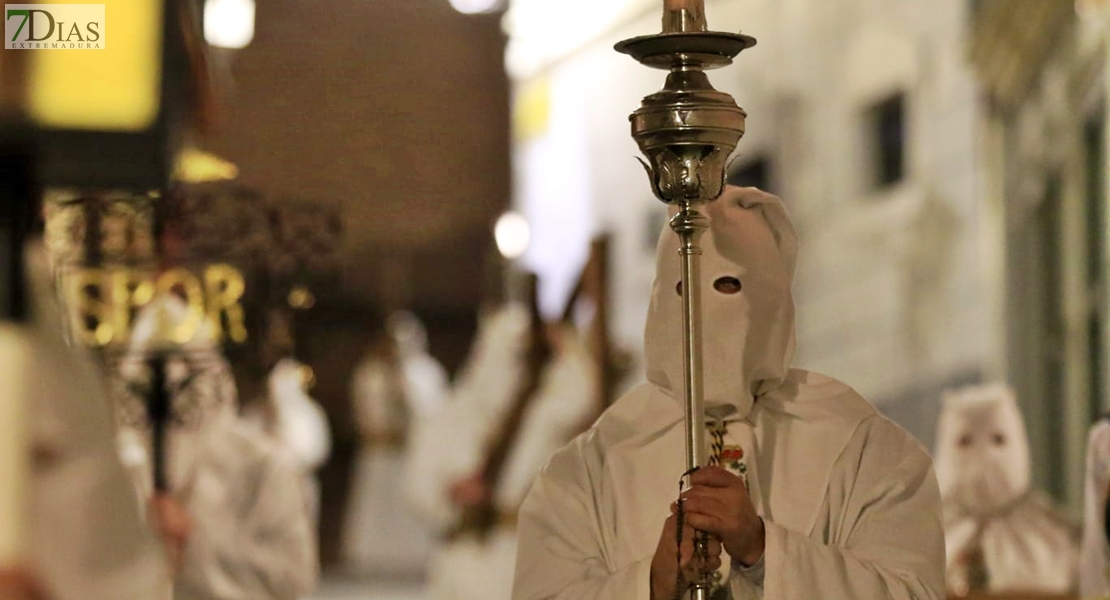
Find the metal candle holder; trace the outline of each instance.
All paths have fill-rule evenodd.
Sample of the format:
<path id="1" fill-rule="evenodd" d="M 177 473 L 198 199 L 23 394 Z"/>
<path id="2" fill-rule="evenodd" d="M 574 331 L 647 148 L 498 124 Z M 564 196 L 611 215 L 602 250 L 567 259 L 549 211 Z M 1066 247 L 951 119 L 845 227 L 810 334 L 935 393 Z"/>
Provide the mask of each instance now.
<path id="1" fill-rule="evenodd" d="M 747 35 L 708 31 L 702 0 L 685 3 L 687 7 L 664 9 L 663 33 L 624 40 L 616 45 L 616 50 L 632 56 L 644 65 L 670 71 L 663 89 L 643 99 L 641 107 L 630 116 L 632 135 L 648 161 L 641 161 L 650 178 L 653 192 L 662 201 L 679 209 L 669 224 L 679 237 L 682 285 L 685 429 L 687 470 L 704 466 L 707 461 L 704 427 L 704 415 L 699 275 L 700 237 L 708 226 L 708 219 L 696 210 L 700 204 L 715 200 L 724 190 L 727 159 L 744 133 L 746 114 L 729 95 L 713 89 L 704 71 L 728 65 L 743 50 L 754 46 L 757 40 Z M 707 600 L 713 574 L 703 569 L 702 576 L 692 584 L 694 600 Z M 696 546 L 705 557 L 707 540 L 705 534 L 699 534 Z"/>

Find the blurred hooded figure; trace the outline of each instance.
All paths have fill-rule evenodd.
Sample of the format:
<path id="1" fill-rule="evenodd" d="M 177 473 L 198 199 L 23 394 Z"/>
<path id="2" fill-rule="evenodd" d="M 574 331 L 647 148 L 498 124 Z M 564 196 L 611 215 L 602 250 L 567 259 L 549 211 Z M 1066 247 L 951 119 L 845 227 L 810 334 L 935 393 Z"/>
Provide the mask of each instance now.
<path id="1" fill-rule="evenodd" d="M 384 334 L 377 337 L 353 374 L 351 385 L 353 415 L 361 437 L 345 528 L 343 552 L 348 568 L 356 572 L 393 576 L 416 576 L 423 573 L 433 540 L 431 530 L 413 515 L 404 496 L 405 474 L 404 458 L 414 421 L 430 418 L 441 409 L 448 391 L 447 375 L 442 366 L 428 353 L 426 330 L 417 317 L 409 311 L 393 313 L 386 321 Z"/>
<path id="2" fill-rule="evenodd" d="M 32 244 L 27 253 L 31 321 L 29 331 L 31 359 L 27 381 L 30 385 L 30 419 L 33 462 L 30 483 L 29 570 L 47 600 L 156 600 L 169 598 L 170 566 L 151 526 L 144 522 L 131 483 L 114 449 L 115 428 L 105 381 L 89 354 L 84 349 L 67 345 L 63 337 L 64 322 L 51 279 L 51 273 L 42 244 Z"/>
<path id="3" fill-rule="evenodd" d="M 1084 518 L 1079 573 L 1079 592 L 1082 600 L 1110 597 L 1110 520 L 1107 513 L 1110 508 L 1110 417 L 1103 416 L 1091 429 L 1088 438 L 1084 508 Z"/>
<path id="4" fill-rule="evenodd" d="M 937 473 L 944 505 L 948 588 L 953 593 L 965 596 L 969 591 L 1020 592 L 1062 594 L 1074 590 L 1078 557 L 1075 529 L 1056 513 L 1046 496 L 1030 487 L 1030 454 L 1025 426 L 1013 391 L 1004 384 L 966 387 L 946 393 L 942 399 L 942 410 L 938 426 L 936 457 Z"/>
<path id="5" fill-rule="evenodd" d="M 596 413 L 593 381 L 596 376 L 586 351 L 571 328 L 540 322 L 533 298 L 532 309 L 513 302 L 481 316 L 476 340 L 445 410 L 436 417 L 417 424 L 408 465 L 408 499 L 442 536 L 429 565 L 428 597 L 434 600 L 509 600 L 517 542 L 517 510 L 540 467 L 554 451 L 586 427 Z"/>
<path id="6" fill-rule="evenodd" d="M 211 325 L 199 311 L 195 313 L 177 296 L 167 294 L 157 297 L 141 311 L 133 330 L 131 348 L 119 367 L 125 381 L 149 380 L 145 359 L 146 351 L 164 344 L 165 331 L 194 325 L 197 331 L 188 342 L 170 351 L 166 363 L 166 380 L 172 392 L 173 419 L 167 433 L 167 469 L 169 492 L 183 503 L 191 517 L 192 529 L 174 587 L 174 600 L 295 600 L 310 593 L 318 576 L 317 552 L 307 507 L 307 496 L 301 469 L 294 457 L 238 416 L 237 395 L 230 368 L 214 339 Z M 149 437 L 145 431 L 130 433 L 129 440 L 142 440 L 144 446 L 124 448 L 123 454 L 146 461 L 141 467 L 133 467 L 142 494 L 152 490 Z"/>
<path id="7" fill-rule="evenodd" d="M 686 592 L 695 574 L 691 560 L 693 527 L 710 533 L 708 567 L 716 569 L 713 598 L 795 600 L 800 598 L 938 600 L 944 597 L 944 551 L 938 490 L 929 455 L 910 435 L 884 417 L 848 386 L 828 377 L 790 367 L 794 352 L 794 309 L 791 286 L 798 243 L 781 200 L 756 189 L 730 187 L 704 210 L 710 226 L 703 236 L 701 272 L 706 428 L 714 462 L 691 474 L 683 505 L 684 527 L 679 532 L 675 514 L 679 480 L 685 470 L 682 382 L 681 284 L 677 235 L 665 227 L 658 244 L 657 269 L 645 332 L 646 382 L 616 401 L 591 428 L 553 456 L 535 482 L 520 512 L 520 542 L 513 596 L 515 600 L 668 600 Z"/>
<path id="8" fill-rule="evenodd" d="M 307 392 L 312 370 L 295 359 L 289 357 L 278 360 L 268 376 L 265 406 L 247 415 L 248 419 L 260 428 L 295 458 L 303 474 L 309 512 L 315 532 L 319 513 L 320 491 L 316 473 L 326 462 L 331 452 L 331 432 L 325 411 Z"/>

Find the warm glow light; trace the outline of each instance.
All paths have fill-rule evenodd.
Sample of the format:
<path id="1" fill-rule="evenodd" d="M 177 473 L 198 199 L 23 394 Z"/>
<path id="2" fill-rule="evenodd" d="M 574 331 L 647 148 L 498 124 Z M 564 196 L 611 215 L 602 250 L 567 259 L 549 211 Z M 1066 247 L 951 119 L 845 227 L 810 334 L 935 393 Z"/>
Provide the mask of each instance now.
<path id="1" fill-rule="evenodd" d="M 476 14 L 492 12 L 500 7 L 501 0 L 450 0 L 451 6 L 459 12 L 466 14 Z"/>
<path id="2" fill-rule="evenodd" d="M 545 68 L 588 44 L 601 41 L 606 45 L 611 45 L 608 35 L 622 25 L 650 10 L 657 15 L 660 10 L 659 0 L 592 0 L 588 7 L 589 18 L 582 18 L 583 10 L 582 4 L 552 0 L 513 0 L 503 22 L 503 28 L 510 37 L 506 50 L 505 63 L 510 76 L 517 80 L 525 80 L 544 72 Z"/>
<path id="3" fill-rule="evenodd" d="M 204 182 L 234 180 L 239 176 L 239 170 L 237 166 L 215 155 L 192 148 L 186 148 L 179 153 L 176 161 L 174 175 L 176 180 L 186 183 L 200 183 Z"/>
<path id="4" fill-rule="evenodd" d="M 239 49 L 246 47 L 252 41 L 254 34 L 255 12 L 255 0 L 206 0 L 204 11 L 204 31 L 206 40 L 210 45 L 224 48 Z"/>
<path id="5" fill-rule="evenodd" d="M 511 260 L 521 257 L 527 249 L 530 241 L 530 229 L 527 221 L 521 214 L 513 212 L 507 212 L 498 219 L 494 231 L 495 239 L 499 252 L 506 258 Z"/>

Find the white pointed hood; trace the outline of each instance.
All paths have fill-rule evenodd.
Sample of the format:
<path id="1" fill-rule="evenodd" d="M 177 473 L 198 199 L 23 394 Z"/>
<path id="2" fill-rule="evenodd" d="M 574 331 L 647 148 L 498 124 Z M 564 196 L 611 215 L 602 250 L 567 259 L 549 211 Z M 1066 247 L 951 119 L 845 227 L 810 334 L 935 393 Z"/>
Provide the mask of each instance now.
<path id="1" fill-rule="evenodd" d="M 269 398 L 277 413 L 277 435 L 281 444 L 288 449 L 306 470 L 312 471 L 323 466 L 330 454 L 331 446 L 331 436 L 326 414 L 322 408 L 306 391 L 305 365 L 291 358 L 284 358 L 275 365 L 268 378 Z"/>
<path id="2" fill-rule="evenodd" d="M 427 331 L 424 325 L 416 315 L 408 311 L 396 311 L 389 316 L 386 323 L 387 331 L 396 343 L 399 353 L 403 357 L 407 357 L 424 354 L 428 351 L 428 338 Z"/>
<path id="3" fill-rule="evenodd" d="M 794 303 L 791 288 L 797 253 L 797 237 L 781 199 L 754 188 L 728 187 L 719 199 L 705 205 L 704 211 L 711 224 L 700 240 L 703 342 L 704 395 L 706 408 L 733 406 L 741 419 L 749 413 L 755 397 L 767 393 L 782 383 L 788 373 L 795 349 Z M 661 233 L 657 253 L 657 267 L 645 333 L 646 378 L 678 399 L 682 395 L 682 302 L 676 288 L 681 279 L 678 236 L 667 225 Z M 740 292 L 729 294 L 716 289 L 714 283 L 729 276 L 741 282 Z"/>
<path id="4" fill-rule="evenodd" d="M 942 398 L 942 408 L 938 423 L 935 468 L 943 499 L 970 514 L 996 512 L 1026 494 L 1031 486 L 1030 450 L 1025 424 L 1014 392 L 1008 385 L 995 383 L 981 386 L 970 386 L 945 392 Z"/>

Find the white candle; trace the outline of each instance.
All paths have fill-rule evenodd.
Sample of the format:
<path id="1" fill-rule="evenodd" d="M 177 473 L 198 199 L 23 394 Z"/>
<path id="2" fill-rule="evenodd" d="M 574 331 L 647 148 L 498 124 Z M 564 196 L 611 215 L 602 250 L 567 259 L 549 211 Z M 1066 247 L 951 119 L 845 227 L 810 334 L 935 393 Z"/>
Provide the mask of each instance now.
<path id="1" fill-rule="evenodd" d="M 685 9 L 693 11 L 696 5 L 703 5 L 705 0 L 664 0 L 664 6 L 665 10 L 674 11 Z"/>
<path id="2" fill-rule="evenodd" d="M 25 530 L 30 456 L 28 445 L 28 435 L 26 371 L 31 366 L 27 330 L 23 327 L 9 323 L 0 323 L 0 567 L 17 565 L 25 558 L 26 540 Z"/>
<path id="3" fill-rule="evenodd" d="M 694 32 L 705 31 L 707 27 L 705 21 L 704 0 L 664 0 L 663 25 L 663 33 Z"/>

